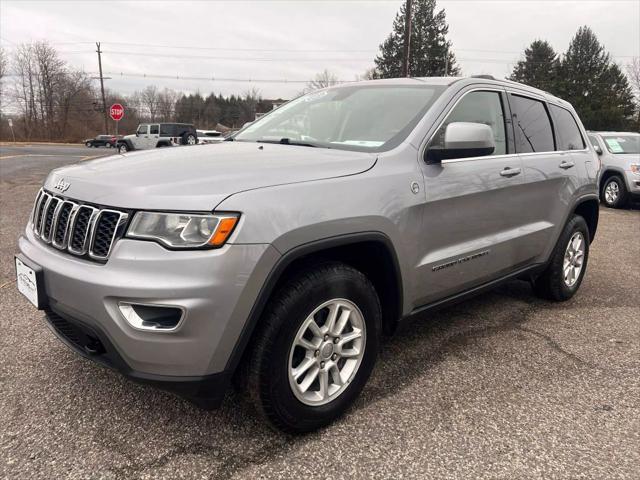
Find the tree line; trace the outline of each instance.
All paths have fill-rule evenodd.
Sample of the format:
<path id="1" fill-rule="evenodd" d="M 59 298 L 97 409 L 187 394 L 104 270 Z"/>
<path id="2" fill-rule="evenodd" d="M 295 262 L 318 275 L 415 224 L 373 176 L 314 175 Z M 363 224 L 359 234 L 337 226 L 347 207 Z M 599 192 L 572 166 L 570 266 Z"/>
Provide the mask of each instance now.
<path id="1" fill-rule="evenodd" d="M 640 60 L 636 57 L 627 67 L 628 77 L 599 41 L 595 33 L 586 25 L 578 29 L 565 53 L 558 54 L 546 40 L 534 40 L 524 51 L 522 60 L 518 61 L 508 79 L 538 88 L 564 99 L 573 105 L 588 130 L 631 130 L 640 131 Z M 440 76 L 454 76 L 460 74 L 452 43 L 447 37 L 448 26 L 444 9 L 437 10 L 436 0 L 414 0 L 411 15 L 409 75 L 417 77 Z M 375 68 L 366 72 L 364 78 L 391 78 L 401 76 L 406 18 L 407 12 L 404 4 L 394 19 L 392 33 L 380 45 L 380 53 L 375 59 Z"/>
<path id="2" fill-rule="evenodd" d="M 96 81 L 81 70 L 75 69 L 62 60 L 55 49 L 44 41 L 19 45 L 10 55 L 0 48 L 0 108 L 4 113 L 8 102 L 16 113 L 13 119 L 16 140 L 76 141 L 104 132 L 104 113 Z M 636 58 L 628 65 L 626 75 L 588 26 L 578 28 L 565 53 L 557 53 L 546 40 L 536 39 L 525 50 L 508 78 L 546 91 L 572 103 L 588 130 L 640 130 L 640 60 Z M 273 104 L 263 99 L 257 89 L 226 97 L 218 94 L 185 93 L 150 85 L 130 95 L 107 90 L 107 106 L 117 102 L 125 105 L 126 115 L 119 125 L 120 132 L 132 132 L 138 123 L 152 121 L 174 121 L 195 124 L 197 128 L 210 129 L 238 128 L 255 118 L 257 113 L 268 112 Z M 437 8 L 436 0 L 414 0 L 410 13 L 403 4 L 393 21 L 392 31 L 381 43 L 373 67 L 357 79 L 393 78 L 401 76 L 406 19 L 411 16 L 409 75 L 415 77 L 460 75 L 461 71 L 448 32 L 445 10 Z M 303 92 L 338 84 L 338 78 L 326 69 L 309 82 Z M 0 122 L 0 140 L 11 139 L 8 124 L 3 117 Z M 109 133 L 113 133 L 113 122 L 109 121 Z"/>
<path id="3" fill-rule="evenodd" d="M 115 123 L 109 119 L 108 132 L 104 132 L 104 111 L 98 83 L 81 70 L 75 69 L 61 59 L 56 50 L 49 43 L 41 42 L 20 44 L 10 56 L 0 48 L 0 108 L 3 112 L 0 121 L 0 139 L 4 141 L 13 139 L 6 116 L 12 119 L 16 140 L 41 141 L 66 141 L 75 142 L 103 133 L 115 133 Z M 178 122 L 191 123 L 202 129 L 232 129 L 241 127 L 244 123 L 255 120 L 257 113 L 264 113 L 272 109 L 272 103 L 262 98 L 258 90 L 252 88 L 241 95 L 222 96 L 212 93 L 205 96 L 199 93 L 186 94 L 168 88 L 160 89 L 154 85 L 150 85 L 129 95 L 123 95 L 107 89 L 105 93 L 107 110 L 112 103 L 121 103 L 125 108 L 125 116 L 119 123 L 119 133 L 131 133 L 140 122 Z M 14 112 L 10 117 L 5 113 L 10 110 Z"/>

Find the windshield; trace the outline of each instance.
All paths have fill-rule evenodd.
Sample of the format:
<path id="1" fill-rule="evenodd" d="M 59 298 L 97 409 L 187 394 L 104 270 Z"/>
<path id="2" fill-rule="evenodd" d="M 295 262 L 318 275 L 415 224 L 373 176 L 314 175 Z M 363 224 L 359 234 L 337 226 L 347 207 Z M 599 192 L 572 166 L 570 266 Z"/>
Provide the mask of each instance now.
<path id="1" fill-rule="evenodd" d="M 640 154 L 640 135 L 627 135 L 605 136 L 603 135 L 602 137 L 609 152 L 613 154 Z"/>
<path id="2" fill-rule="evenodd" d="M 290 102 L 259 119 L 235 136 L 233 140 L 244 141 L 273 142 L 372 152 L 385 150 L 395 147 L 408 135 L 431 105 L 446 87 L 430 85 L 392 86 L 388 85 L 357 85 L 318 91 L 303 96 Z"/>

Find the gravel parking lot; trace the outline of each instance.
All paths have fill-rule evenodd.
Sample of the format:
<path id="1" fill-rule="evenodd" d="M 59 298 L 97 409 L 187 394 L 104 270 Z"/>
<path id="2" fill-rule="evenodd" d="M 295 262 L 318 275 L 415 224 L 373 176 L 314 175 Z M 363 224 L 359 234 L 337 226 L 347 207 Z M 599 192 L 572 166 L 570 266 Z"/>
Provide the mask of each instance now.
<path id="1" fill-rule="evenodd" d="M 13 254 L 40 184 L 50 168 L 110 152 L 80 147 L 0 147 L 1 198 L 0 203 L 0 478 L 243 478 L 607 478 L 637 478 L 640 464 L 640 312 L 638 297 L 640 281 L 640 209 L 617 211 L 602 209 L 599 231 L 592 249 L 586 278 L 578 295 L 565 304 L 548 304 L 533 297 L 527 283 L 515 282 L 463 304 L 415 320 L 403 332 L 386 342 L 377 369 L 359 401 L 341 421 L 320 432 L 301 437 L 288 437 L 271 431 L 255 419 L 239 394 L 230 393 L 220 411 L 204 412 L 168 394 L 135 383 L 77 356 L 53 336 L 36 310 L 15 290 Z"/>

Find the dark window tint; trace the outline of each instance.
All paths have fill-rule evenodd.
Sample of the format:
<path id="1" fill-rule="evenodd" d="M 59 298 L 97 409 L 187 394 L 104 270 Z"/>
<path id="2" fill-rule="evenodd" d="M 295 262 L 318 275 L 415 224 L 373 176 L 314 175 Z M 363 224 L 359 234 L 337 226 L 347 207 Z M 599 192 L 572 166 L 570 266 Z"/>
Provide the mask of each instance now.
<path id="1" fill-rule="evenodd" d="M 152 134 L 157 135 L 159 132 L 159 125 L 155 124 L 157 125 L 151 125 L 150 128 L 150 134 Z"/>
<path id="2" fill-rule="evenodd" d="M 574 117 L 568 110 L 554 105 L 550 105 L 550 109 L 554 117 L 557 137 L 558 135 L 558 150 L 580 150 L 586 147 L 584 140 Z"/>
<path id="3" fill-rule="evenodd" d="M 515 95 L 510 96 L 513 114 L 516 137 L 516 147 L 518 152 L 546 152 L 555 150 L 553 132 L 547 110 L 543 102 Z"/>
<path id="4" fill-rule="evenodd" d="M 176 128 L 175 124 L 161 124 L 160 127 L 160 135 L 163 136 L 176 136 Z"/>
<path id="5" fill-rule="evenodd" d="M 492 128 L 495 144 L 495 149 L 492 155 L 501 155 L 507 153 L 506 145 L 505 122 L 500 92 L 476 91 L 465 95 L 453 109 L 449 114 L 430 144 L 430 148 L 445 148 L 445 142 L 444 140 L 446 127 L 451 123 L 456 122 L 468 122 L 479 123 L 487 125 Z"/>

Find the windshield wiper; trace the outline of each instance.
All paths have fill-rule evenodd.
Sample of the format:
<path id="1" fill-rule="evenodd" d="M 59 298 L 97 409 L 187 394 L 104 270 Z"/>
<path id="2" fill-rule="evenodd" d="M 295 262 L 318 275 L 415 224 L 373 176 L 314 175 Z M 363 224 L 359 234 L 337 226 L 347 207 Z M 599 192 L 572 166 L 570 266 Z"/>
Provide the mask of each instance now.
<path id="1" fill-rule="evenodd" d="M 256 140 L 257 143 L 268 143 L 277 144 L 290 145 L 310 147 L 318 147 L 318 145 L 312 143 L 301 141 L 292 140 L 288 138 L 282 138 L 279 140 Z"/>

